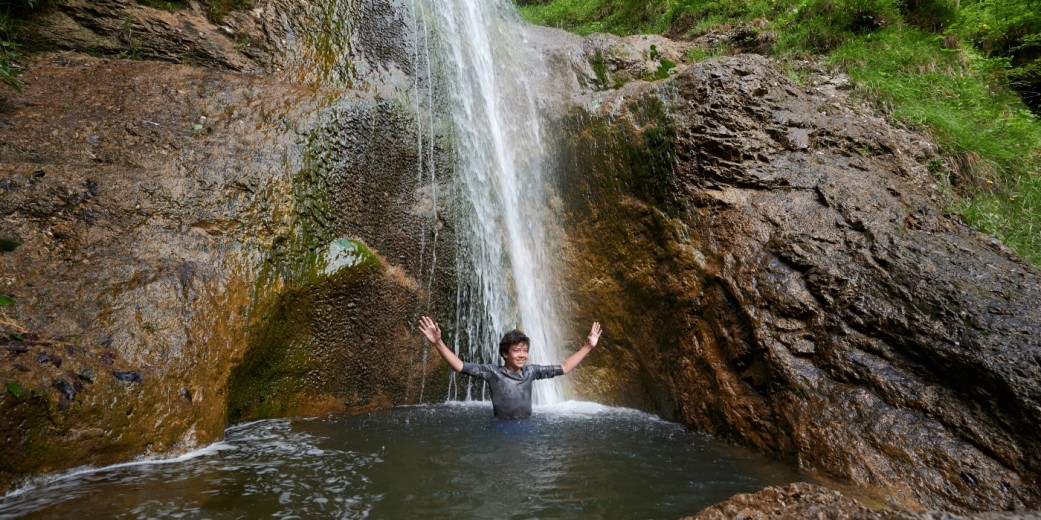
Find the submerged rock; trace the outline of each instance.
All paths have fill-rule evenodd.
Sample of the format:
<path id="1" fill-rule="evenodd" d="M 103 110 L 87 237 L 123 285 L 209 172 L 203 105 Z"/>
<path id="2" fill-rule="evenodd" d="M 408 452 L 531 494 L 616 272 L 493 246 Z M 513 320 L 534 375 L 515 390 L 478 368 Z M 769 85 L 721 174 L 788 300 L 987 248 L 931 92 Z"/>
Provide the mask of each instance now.
<path id="1" fill-rule="evenodd" d="M 1023 520 L 1032 516 L 1022 513 L 993 513 L 960 515 L 936 511 L 887 510 L 871 509 L 837 491 L 822 486 L 801 482 L 782 486 L 771 486 L 755 493 L 741 494 L 705 509 L 687 520 L 731 520 L 735 519 L 756 520 L 803 520 L 807 519 L 828 520 Z"/>

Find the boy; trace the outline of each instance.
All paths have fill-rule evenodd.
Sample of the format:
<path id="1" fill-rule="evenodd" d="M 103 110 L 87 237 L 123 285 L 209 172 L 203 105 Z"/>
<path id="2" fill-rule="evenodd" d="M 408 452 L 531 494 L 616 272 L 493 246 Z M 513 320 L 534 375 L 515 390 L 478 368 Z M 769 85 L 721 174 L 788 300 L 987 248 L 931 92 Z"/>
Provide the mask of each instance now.
<path id="1" fill-rule="evenodd" d="M 423 316 L 418 327 L 423 334 L 455 372 L 462 373 L 485 380 L 491 388 L 494 415 L 499 418 L 523 418 L 530 417 L 532 410 L 532 383 L 538 379 L 546 379 L 566 374 L 573 370 L 596 345 L 602 331 L 599 322 L 594 322 L 585 344 L 560 365 L 526 365 L 530 343 L 529 338 L 517 329 L 506 334 L 500 342 L 499 351 L 505 362 L 505 366 L 469 363 L 461 361 L 441 340 L 441 331 L 438 324 L 432 318 Z"/>

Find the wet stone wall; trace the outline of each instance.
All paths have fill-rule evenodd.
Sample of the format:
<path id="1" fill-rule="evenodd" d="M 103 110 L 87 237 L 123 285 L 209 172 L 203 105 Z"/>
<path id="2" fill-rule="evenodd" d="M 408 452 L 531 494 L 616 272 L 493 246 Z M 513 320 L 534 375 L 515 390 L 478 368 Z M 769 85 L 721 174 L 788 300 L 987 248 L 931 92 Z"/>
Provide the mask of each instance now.
<path id="1" fill-rule="evenodd" d="M 656 411 L 714 434 L 798 460 L 801 467 L 825 478 L 848 482 L 893 504 L 959 511 L 1037 509 L 1041 495 L 1037 459 L 1038 375 L 1037 310 L 1039 273 L 996 243 L 946 216 L 926 166 L 938 153 L 926 139 L 888 126 L 867 108 L 853 104 L 823 76 L 814 87 L 794 86 L 761 57 L 741 56 L 696 63 L 663 84 L 629 84 L 561 120 L 563 128 L 582 124 L 582 131 L 564 145 L 565 207 L 570 232 L 565 254 L 572 273 L 570 287 L 580 312 L 603 317 L 610 353 L 590 360 L 602 378 L 593 388 L 614 389 L 619 403 L 632 398 L 626 380 L 638 372 Z M 675 158 L 663 199 L 643 175 L 642 186 L 630 186 L 662 150 L 646 147 L 654 132 L 667 134 Z M 648 116 L 647 101 L 664 102 L 664 126 Z"/>
<path id="2" fill-rule="evenodd" d="M 234 13 L 219 30 L 191 5 L 183 11 L 161 12 L 133 2 L 107 1 L 91 11 L 72 1 L 49 3 L 41 25 L 96 33 L 107 46 L 124 41 L 109 31 L 111 18 L 134 20 L 142 61 L 89 56 L 75 52 L 117 53 L 73 38 L 65 42 L 66 52 L 33 54 L 27 60 L 25 93 L 0 98 L 4 118 L 0 128 L 0 289 L 8 304 L 0 308 L 0 431 L 7 440 L 0 451 L 0 490 L 29 474 L 189 449 L 218 439 L 230 419 L 358 409 L 419 401 L 427 384 L 447 387 L 444 373 L 428 369 L 424 342 L 410 330 L 416 316 L 435 302 L 452 302 L 451 261 L 453 239 L 428 194 L 449 172 L 422 164 L 450 165 L 443 139 L 411 94 L 419 82 L 408 75 L 413 42 L 407 17 L 396 2 L 258 2 L 252 10 Z M 158 46 L 176 27 L 168 19 L 207 27 L 188 36 L 206 39 L 211 58 L 183 65 L 184 51 Z M 377 43 L 371 31 L 355 38 L 353 22 L 377 19 L 385 30 Z M 308 24 L 294 17 L 320 17 L 335 34 L 300 34 Z"/>

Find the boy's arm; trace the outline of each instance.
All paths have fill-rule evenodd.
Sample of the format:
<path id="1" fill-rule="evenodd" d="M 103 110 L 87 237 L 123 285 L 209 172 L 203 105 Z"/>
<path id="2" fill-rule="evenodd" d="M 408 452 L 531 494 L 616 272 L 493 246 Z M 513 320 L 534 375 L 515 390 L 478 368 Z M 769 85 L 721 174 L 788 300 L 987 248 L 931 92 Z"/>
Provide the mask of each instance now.
<path id="1" fill-rule="evenodd" d="M 568 373 L 576 367 L 584 358 L 597 344 L 601 332 L 601 328 L 599 322 L 594 322 L 587 338 L 587 342 L 576 352 L 567 358 L 562 364 L 564 374 Z"/>
<path id="2" fill-rule="evenodd" d="M 463 367 L 463 363 L 444 343 L 441 339 L 441 331 L 439 325 L 432 319 L 423 315 L 420 321 L 419 328 L 430 344 L 433 345 L 441 356 L 450 366 L 456 372 L 461 372 Z"/>

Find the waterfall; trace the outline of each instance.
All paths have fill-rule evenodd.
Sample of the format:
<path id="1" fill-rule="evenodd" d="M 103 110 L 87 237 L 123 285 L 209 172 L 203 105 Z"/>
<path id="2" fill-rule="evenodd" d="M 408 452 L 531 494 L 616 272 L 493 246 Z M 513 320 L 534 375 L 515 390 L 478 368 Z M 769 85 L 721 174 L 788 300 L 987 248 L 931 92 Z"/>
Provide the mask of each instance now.
<path id="1" fill-rule="evenodd" d="M 533 71 L 537 70 L 523 40 L 522 26 L 513 4 L 506 0 L 413 0 L 419 18 L 416 25 L 424 30 L 416 52 L 427 52 L 428 74 L 443 94 L 452 142 L 456 152 L 455 192 L 459 219 L 456 231 L 458 284 L 454 349 L 466 361 L 499 363 L 498 342 L 506 331 L 518 327 L 531 338 L 530 364 L 556 364 L 562 362 L 559 306 L 552 257 L 553 246 L 547 242 L 545 219 L 549 215 L 544 175 L 545 165 L 539 111 L 534 98 Z M 562 378 L 535 384 L 535 404 L 547 404 L 562 400 Z M 450 389 L 450 398 L 483 399 L 485 390 L 474 388 L 474 381 L 464 381 L 466 390 Z"/>

